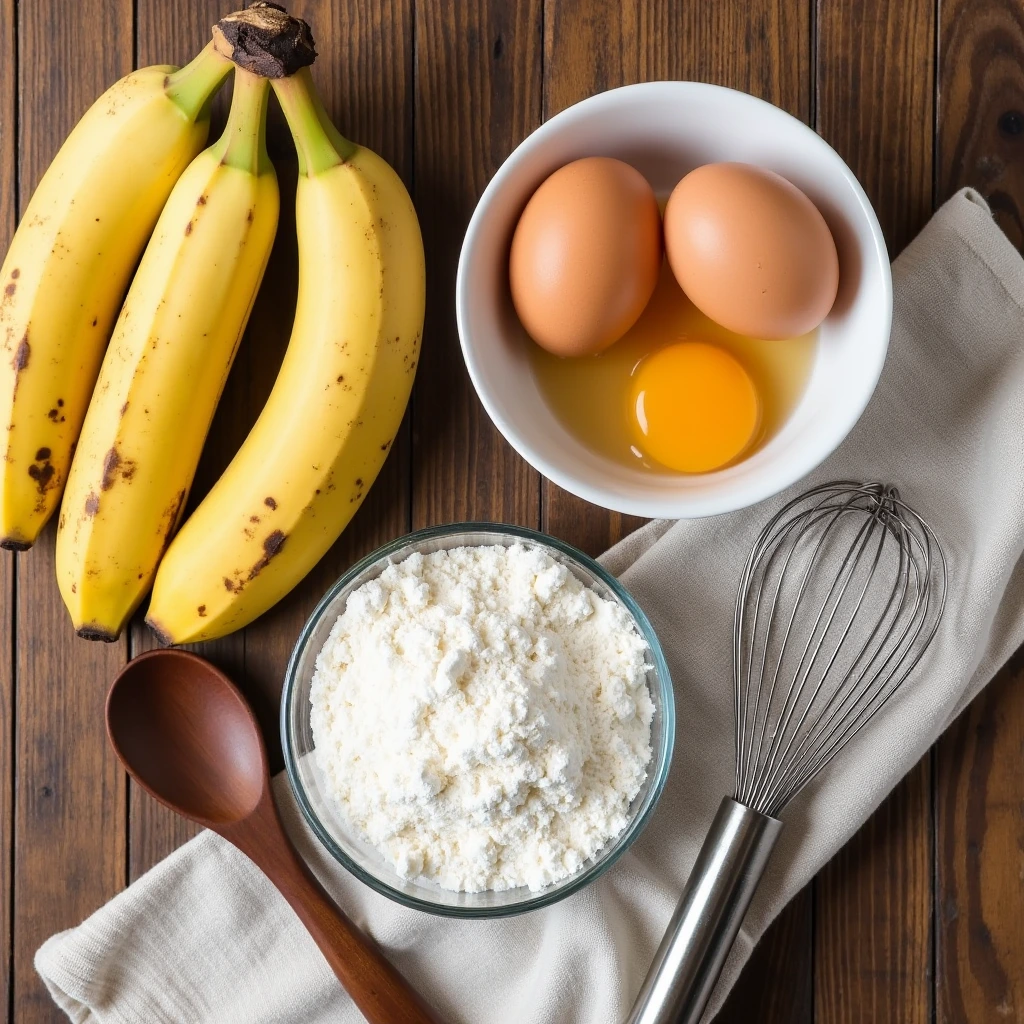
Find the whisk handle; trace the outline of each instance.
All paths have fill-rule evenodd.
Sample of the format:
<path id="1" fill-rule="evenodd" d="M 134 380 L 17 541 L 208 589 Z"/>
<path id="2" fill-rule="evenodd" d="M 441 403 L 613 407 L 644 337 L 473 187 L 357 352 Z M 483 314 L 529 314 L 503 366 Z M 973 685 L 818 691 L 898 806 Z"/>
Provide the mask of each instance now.
<path id="1" fill-rule="evenodd" d="M 698 1024 L 736 936 L 779 833 L 781 822 L 751 809 L 731 798 L 723 799 L 645 981 L 625 1024 Z"/>

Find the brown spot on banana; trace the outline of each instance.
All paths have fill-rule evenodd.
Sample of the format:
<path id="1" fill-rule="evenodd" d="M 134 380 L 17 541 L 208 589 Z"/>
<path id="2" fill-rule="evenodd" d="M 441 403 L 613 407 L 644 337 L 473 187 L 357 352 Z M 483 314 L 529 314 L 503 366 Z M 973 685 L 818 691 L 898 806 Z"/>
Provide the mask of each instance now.
<path id="1" fill-rule="evenodd" d="M 12 361 L 12 366 L 16 373 L 19 373 L 28 367 L 31 354 L 31 348 L 28 338 L 28 332 L 26 331 L 16 349 Z"/>
<path id="2" fill-rule="evenodd" d="M 112 487 L 115 481 L 118 470 L 121 464 L 121 457 L 115 446 L 108 450 L 104 458 L 102 468 L 101 491 L 107 491 Z"/>
<path id="3" fill-rule="evenodd" d="M 55 474 L 55 469 L 47 458 L 40 463 L 34 463 L 29 466 L 28 471 L 28 475 L 34 480 L 39 495 L 43 496 L 49 488 Z"/>
<path id="4" fill-rule="evenodd" d="M 168 647 L 173 645 L 173 641 L 171 636 L 163 626 L 148 616 L 146 617 L 146 623 L 154 634 L 158 642 L 161 646 Z"/>
<path id="5" fill-rule="evenodd" d="M 104 627 L 99 626 L 95 624 L 88 624 L 83 626 L 76 631 L 78 636 L 83 639 L 110 643 L 115 642 L 118 638 L 119 634 L 110 631 Z"/>
<path id="6" fill-rule="evenodd" d="M 166 550 L 175 532 L 180 520 L 186 497 L 186 491 L 182 489 L 164 512 L 162 519 L 165 524 L 162 551 Z"/>
<path id="7" fill-rule="evenodd" d="M 259 574 L 283 548 L 287 537 L 282 530 L 274 530 L 264 539 L 263 546 L 264 553 L 249 572 L 246 582 L 249 582 L 256 578 Z"/>

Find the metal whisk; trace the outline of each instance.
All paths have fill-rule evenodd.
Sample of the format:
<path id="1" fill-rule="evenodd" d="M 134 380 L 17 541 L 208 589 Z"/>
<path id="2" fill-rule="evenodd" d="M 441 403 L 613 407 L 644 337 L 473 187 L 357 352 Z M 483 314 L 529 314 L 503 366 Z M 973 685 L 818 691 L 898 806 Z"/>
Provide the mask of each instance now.
<path id="1" fill-rule="evenodd" d="M 842 482 L 817 486 L 789 503 L 769 521 L 753 546 L 740 581 L 734 620 L 734 687 L 736 762 L 735 795 L 721 804 L 627 1024 L 698 1024 L 781 829 L 777 814 L 879 712 L 916 667 L 937 631 L 945 600 L 946 575 L 944 558 L 931 527 L 888 486 Z"/>

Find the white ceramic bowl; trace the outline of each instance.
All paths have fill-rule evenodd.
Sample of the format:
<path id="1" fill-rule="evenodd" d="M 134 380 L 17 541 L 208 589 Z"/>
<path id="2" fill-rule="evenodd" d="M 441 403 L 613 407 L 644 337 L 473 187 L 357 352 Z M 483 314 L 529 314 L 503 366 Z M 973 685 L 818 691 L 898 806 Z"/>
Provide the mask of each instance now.
<path id="1" fill-rule="evenodd" d="M 810 472 L 836 448 L 862 414 L 880 375 L 888 343 L 892 306 L 890 264 L 878 221 L 861 186 L 840 156 L 811 129 L 779 108 L 744 93 L 696 82 L 658 82 L 629 86 L 599 94 L 561 112 L 536 130 L 509 156 L 484 191 L 467 230 L 459 262 L 456 307 L 463 354 L 476 391 L 494 423 L 521 456 L 557 485 L 599 506 L 647 517 L 690 518 L 735 510 L 775 494 Z M 518 217 L 535 188 L 559 166 L 586 155 L 613 155 L 639 168 L 659 195 L 667 195 L 685 173 L 703 163 L 728 160 L 753 163 L 779 172 L 803 190 L 821 210 L 835 237 L 840 257 L 840 287 L 835 307 L 821 327 L 816 360 L 805 394 L 783 428 L 753 456 L 718 472 L 695 475 L 657 474 L 621 465 L 587 448 L 560 423 L 540 393 L 527 352 L 528 339 L 513 309 L 508 284 L 508 250 Z"/>

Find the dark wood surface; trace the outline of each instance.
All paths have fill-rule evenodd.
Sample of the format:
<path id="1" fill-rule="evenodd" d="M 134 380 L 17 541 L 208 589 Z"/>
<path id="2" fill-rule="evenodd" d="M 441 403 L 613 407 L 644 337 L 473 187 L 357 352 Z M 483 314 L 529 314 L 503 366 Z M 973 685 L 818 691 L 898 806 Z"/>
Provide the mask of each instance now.
<path id="1" fill-rule="evenodd" d="M 752 91 L 814 125 L 850 163 L 875 205 L 894 256 L 940 202 L 965 183 L 985 193 L 1015 244 L 1024 244 L 1024 2 L 1018 0 L 311 0 L 289 5 L 312 22 L 321 56 L 313 72 L 341 129 L 389 158 L 409 184 L 424 226 L 429 278 L 424 354 L 410 413 L 384 471 L 352 526 L 295 594 L 246 631 L 202 649 L 250 693 L 276 760 L 276 703 L 285 662 L 302 622 L 325 587 L 358 556 L 413 526 L 463 519 L 496 519 L 540 527 L 596 553 L 635 527 L 637 521 L 592 508 L 543 481 L 504 444 L 473 395 L 458 353 L 452 298 L 460 238 L 477 197 L 508 152 L 545 117 L 598 90 L 650 78 L 696 78 Z M 1018 657 L 977 700 L 843 851 L 782 915 L 759 946 L 720 1019 L 731 1024 L 829 1022 L 1023 1022 L 1024 1010 L 1024 658 Z M 61 1021 L 32 968 L 33 952 L 48 935 L 76 923 L 193 832 L 127 782 L 102 736 L 102 705 L 107 683 L 128 657 L 153 645 L 141 625 L 116 646 L 74 639 L 53 580 L 52 526 L 32 552 L 0 555 L 0 988 L 10 1023 Z M 6 240 L 42 172 L 76 119 L 104 88 L 135 64 L 185 62 L 202 44 L 213 21 L 232 5 L 218 0 L 0 0 L 0 234 Z M 270 270 L 204 454 L 195 497 L 211 484 L 253 422 L 270 388 L 288 334 L 295 293 L 295 246 L 289 209 L 295 171 L 288 135 L 275 115 L 269 139 L 283 185 L 282 220 Z"/>

